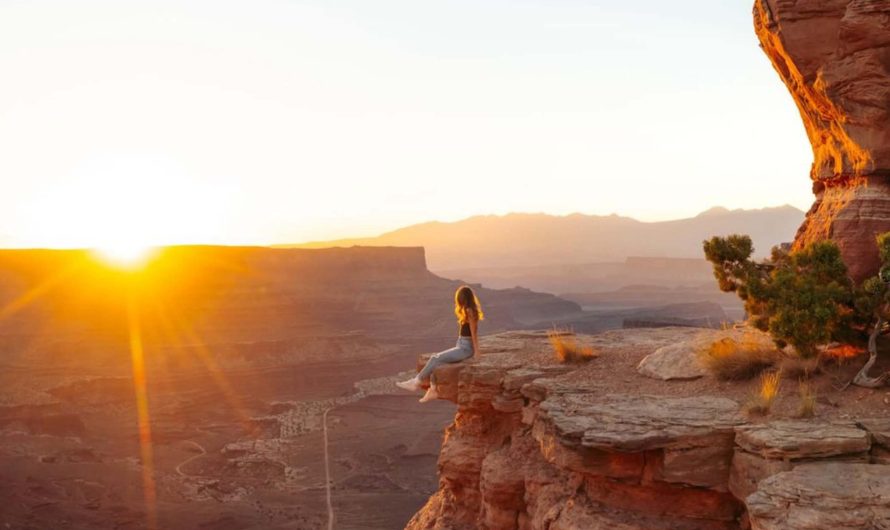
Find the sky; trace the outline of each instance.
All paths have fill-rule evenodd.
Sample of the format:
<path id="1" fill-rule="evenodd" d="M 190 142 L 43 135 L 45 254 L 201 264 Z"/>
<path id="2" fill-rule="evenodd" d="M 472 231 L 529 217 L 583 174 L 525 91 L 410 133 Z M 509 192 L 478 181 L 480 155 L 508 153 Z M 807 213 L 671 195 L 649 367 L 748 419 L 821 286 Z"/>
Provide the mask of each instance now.
<path id="1" fill-rule="evenodd" d="M 812 200 L 808 175 L 812 154 L 793 101 L 759 48 L 751 24 L 751 0 L 637 0 L 457 0 L 121 1 L 0 0 L 0 245 L 54 247 L 186 243 L 268 244 L 372 235 L 417 222 L 513 212 L 620 214 L 647 221 L 689 217 L 711 207 L 752 208 L 790 204 L 806 210 Z"/>

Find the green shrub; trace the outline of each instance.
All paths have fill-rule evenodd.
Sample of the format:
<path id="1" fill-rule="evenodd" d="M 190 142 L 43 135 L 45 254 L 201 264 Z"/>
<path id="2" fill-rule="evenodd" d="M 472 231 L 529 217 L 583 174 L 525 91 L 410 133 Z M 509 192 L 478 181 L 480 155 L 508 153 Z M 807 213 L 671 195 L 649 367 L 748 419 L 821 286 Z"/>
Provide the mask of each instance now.
<path id="1" fill-rule="evenodd" d="M 849 278 L 838 247 L 831 241 L 815 242 L 801 250 L 789 252 L 781 248 L 774 248 L 770 260 L 756 264 L 751 258 L 754 249 L 750 237 L 742 235 L 712 238 L 703 243 L 705 256 L 713 264 L 714 274 L 722 291 L 736 292 L 744 302 L 749 321 L 757 328 L 769 332 L 780 349 L 789 343 L 803 360 L 816 358 L 820 346 L 832 342 L 850 345 L 867 343 L 869 359 L 849 384 L 872 388 L 883 387 L 890 378 L 890 371 L 873 377 L 868 374 L 877 359 L 877 339 L 890 317 L 890 231 L 875 237 L 882 264 L 878 275 L 868 278 L 858 286 Z"/>
<path id="2" fill-rule="evenodd" d="M 749 236 L 734 235 L 726 237 L 715 237 L 703 243 L 705 256 L 713 264 L 715 276 L 721 289 L 726 292 L 736 292 L 743 301 L 750 321 L 756 328 L 770 332 L 779 347 L 790 344 L 802 358 L 810 358 L 816 355 L 818 346 L 847 337 L 853 313 L 854 291 L 837 246 L 829 241 L 817 242 L 797 252 L 786 252 L 780 248 L 773 249 L 771 260 L 760 263 L 752 261 L 753 246 Z"/>

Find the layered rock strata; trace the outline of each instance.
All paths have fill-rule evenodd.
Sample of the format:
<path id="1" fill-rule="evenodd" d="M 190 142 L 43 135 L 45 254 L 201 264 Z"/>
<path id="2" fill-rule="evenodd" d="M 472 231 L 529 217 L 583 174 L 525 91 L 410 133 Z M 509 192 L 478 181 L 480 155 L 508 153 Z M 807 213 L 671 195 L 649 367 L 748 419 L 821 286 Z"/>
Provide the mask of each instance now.
<path id="1" fill-rule="evenodd" d="M 747 502 L 753 530 L 809 530 L 818 529 L 835 530 L 840 528 L 859 529 L 890 529 L 890 477 L 885 466 L 861 464 L 823 463 L 801 466 L 791 471 L 777 475 L 763 481 L 758 491 L 748 497 Z"/>
<path id="2" fill-rule="evenodd" d="M 439 460 L 439 489 L 407 525 L 408 530 L 508 529 L 525 530 L 550 529 L 695 530 L 738 529 L 750 524 L 754 528 L 890 528 L 885 492 L 861 501 L 828 484 L 837 475 L 849 480 L 850 491 L 861 493 L 872 487 L 884 487 L 882 476 L 890 476 L 887 460 L 890 420 L 847 421 L 779 420 L 753 425 L 739 413 L 739 403 L 729 399 L 704 395 L 688 397 L 605 393 L 571 375 L 577 367 L 547 362 L 545 356 L 529 356 L 516 345 L 526 342 L 526 348 L 543 348 L 542 334 L 512 332 L 485 339 L 489 353 L 473 360 L 441 367 L 434 373 L 444 396 L 458 405 L 454 423 L 447 429 Z M 805 480 L 812 480 L 808 490 L 794 489 Z M 865 519 L 873 526 L 855 526 Z"/>
<path id="3" fill-rule="evenodd" d="M 798 108 L 814 153 L 811 175 L 816 199 L 795 239 L 795 247 L 800 248 L 813 241 L 829 239 L 837 242 L 854 279 L 859 280 L 877 271 L 878 259 L 874 236 L 890 228 L 890 119 L 890 3 L 872 0 L 756 0 L 754 7 L 755 28 L 762 47 L 791 94 Z"/>
<path id="4" fill-rule="evenodd" d="M 778 473 L 791 470 L 799 465 L 819 461 L 869 462 L 871 445 L 869 433 L 852 422 L 792 421 L 776 421 L 765 424 L 740 426 L 736 431 L 736 449 L 733 454 L 732 467 L 728 487 L 737 498 L 744 499 L 756 491 L 762 480 Z"/>

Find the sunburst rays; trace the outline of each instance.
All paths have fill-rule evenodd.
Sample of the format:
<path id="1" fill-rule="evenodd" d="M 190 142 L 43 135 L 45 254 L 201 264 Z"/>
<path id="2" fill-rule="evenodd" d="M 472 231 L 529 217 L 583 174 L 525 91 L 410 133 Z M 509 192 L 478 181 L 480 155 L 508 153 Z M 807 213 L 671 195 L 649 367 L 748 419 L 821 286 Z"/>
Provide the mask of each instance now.
<path id="1" fill-rule="evenodd" d="M 142 463 L 143 489 L 146 512 L 146 522 L 149 530 L 157 530 L 157 502 L 156 487 L 154 477 L 154 465 L 147 383 L 142 336 L 142 330 L 138 302 L 134 297 L 133 293 L 128 293 L 127 304 L 127 317 L 130 354 L 136 407 L 140 455 Z"/>
<path id="2" fill-rule="evenodd" d="M 212 350 L 187 319 L 175 313 L 159 300 L 155 298 L 152 302 L 154 313 L 158 320 L 159 327 L 164 336 L 175 345 L 181 346 L 180 351 L 194 353 L 223 395 L 225 400 L 237 416 L 237 420 L 246 434 L 254 437 L 258 434 L 256 425 L 251 421 L 250 413 L 243 403 L 239 394 L 232 385 L 219 365 Z"/>
<path id="3" fill-rule="evenodd" d="M 150 530 L 159 530 L 159 492 L 157 478 L 160 471 L 155 460 L 153 435 L 160 433 L 152 419 L 165 404 L 151 401 L 158 384 L 167 384 L 175 394 L 175 385 L 206 373 L 246 436 L 257 437 L 260 427 L 254 422 L 241 394 L 230 381 L 218 358 L 220 351 L 207 338 L 197 319 L 236 278 L 242 279 L 257 274 L 243 256 L 216 255 L 196 263 L 190 261 L 190 249 L 182 248 L 165 258 L 166 249 L 139 268 L 123 269 L 96 259 L 93 253 L 71 254 L 62 265 L 37 280 L 29 279 L 30 287 L 0 306 L 0 321 L 10 319 L 30 307 L 59 309 L 45 321 L 40 336 L 50 335 L 68 319 L 81 320 L 98 336 L 120 338 L 120 348 L 126 352 L 131 371 L 144 501 L 145 525 Z M 184 278 L 185 296 L 191 297 L 183 310 L 171 302 L 174 296 L 182 296 L 179 284 L 170 278 Z M 27 344 L 20 349 L 23 354 L 46 344 Z M 181 358 L 169 358 L 164 355 L 164 346 L 170 346 L 170 351 Z M 206 282 L 225 278 L 220 284 Z M 98 312 L 88 309 L 95 302 Z M 183 370 L 181 360 L 186 360 L 187 369 Z M 187 261 L 190 269 L 181 269 Z M 194 388 L 179 388 L 188 392 Z"/>
<path id="4" fill-rule="evenodd" d="M 81 263 L 79 260 L 62 268 L 43 279 L 38 283 L 17 297 L 0 307 L 0 321 L 12 316 L 24 309 L 49 293 L 64 281 L 72 277 L 74 273 L 80 269 Z"/>

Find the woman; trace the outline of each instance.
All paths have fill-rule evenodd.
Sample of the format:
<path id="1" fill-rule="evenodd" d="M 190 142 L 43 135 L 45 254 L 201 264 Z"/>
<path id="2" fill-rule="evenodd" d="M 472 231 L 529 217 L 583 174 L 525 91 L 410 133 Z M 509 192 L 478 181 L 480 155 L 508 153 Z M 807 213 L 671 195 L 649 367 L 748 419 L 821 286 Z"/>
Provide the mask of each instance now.
<path id="1" fill-rule="evenodd" d="M 432 355 L 424 367 L 414 378 L 396 383 L 399 387 L 407 390 L 416 391 L 421 388 L 424 382 L 429 381 L 429 387 L 426 393 L 419 401 L 426 402 L 438 397 L 435 382 L 432 377 L 434 369 L 443 364 L 459 362 L 471 357 L 479 352 L 478 341 L 478 322 L 484 318 L 480 303 L 472 289 L 468 286 L 462 286 L 455 292 L 455 314 L 457 318 L 459 327 L 459 336 L 455 347 Z"/>

